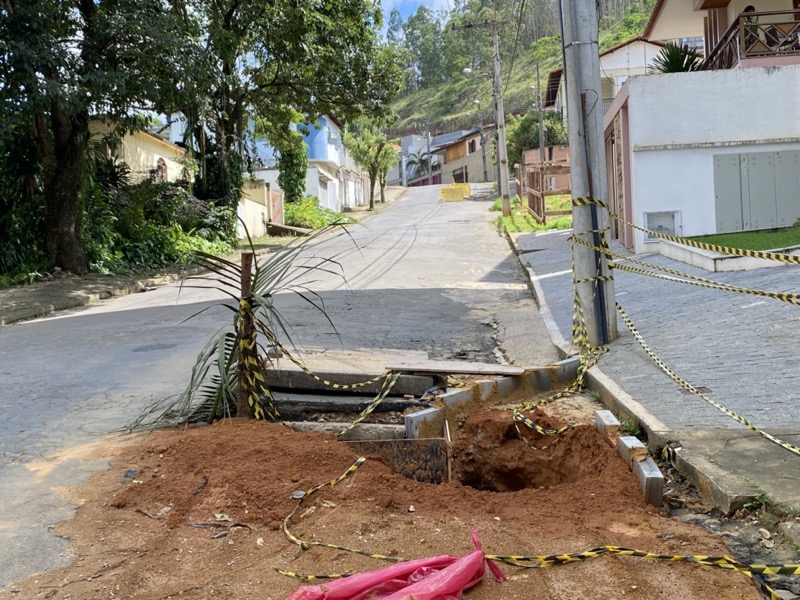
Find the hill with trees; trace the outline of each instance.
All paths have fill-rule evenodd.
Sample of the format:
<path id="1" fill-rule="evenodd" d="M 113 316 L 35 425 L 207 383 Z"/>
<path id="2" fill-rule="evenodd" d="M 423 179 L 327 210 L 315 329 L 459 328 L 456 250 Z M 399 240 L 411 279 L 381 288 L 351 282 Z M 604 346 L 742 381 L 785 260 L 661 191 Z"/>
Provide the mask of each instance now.
<path id="1" fill-rule="evenodd" d="M 559 10 L 555 0 L 455 0 L 455 8 L 449 12 L 434 12 L 422 5 L 405 22 L 396 9 L 388 17 L 387 39 L 398 51 L 405 76 L 399 98 L 393 106 L 400 119 L 393 125 L 396 132 L 410 131 L 427 123 L 441 131 L 477 125 L 476 98 L 484 111 L 492 106 L 492 42 L 490 29 L 463 26 L 495 20 L 501 22 L 500 35 L 503 98 L 507 114 L 527 112 L 536 102 L 536 67 L 539 63 L 543 90 L 549 70 L 560 67 L 562 61 Z M 653 8 L 654 0 L 600 0 L 599 42 L 601 51 L 642 33 Z M 464 68 L 472 71 L 465 75 Z"/>

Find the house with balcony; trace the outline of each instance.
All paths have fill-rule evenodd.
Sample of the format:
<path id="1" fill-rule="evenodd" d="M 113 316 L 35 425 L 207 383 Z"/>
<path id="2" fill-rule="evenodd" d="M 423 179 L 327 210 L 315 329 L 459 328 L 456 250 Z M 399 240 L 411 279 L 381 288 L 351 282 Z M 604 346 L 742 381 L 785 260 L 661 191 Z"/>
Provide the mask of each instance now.
<path id="1" fill-rule="evenodd" d="M 599 54 L 601 73 L 601 97 L 603 113 L 608 108 L 627 78 L 633 75 L 645 74 L 649 66 L 665 45 L 663 42 L 652 41 L 643 36 L 639 36 L 625 41 L 605 50 Z M 543 102 L 545 109 L 556 110 L 561 113 L 563 120 L 567 119 L 568 108 L 566 104 L 566 98 L 565 79 L 563 75 L 563 67 L 549 72 Z"/>
<path id="2" fill-rule="evenodd" d="M 653 73 L 629 76 L 605 113 L 604 124 L 610 211 L 625 220 L 612 220 L 612 235 L 637 252 L 657 250 L 657 240 L 623 221 L 654 231 L 685 236 L 787 227 L 800 219 L 800 42 L 800 8 L 798 0 L 762 0 L 752 5 L 746 0 L 658 0 L 643 36 L 662 42 L 694 43 L 703 49 L 704 58 L 697 72 Z"/>

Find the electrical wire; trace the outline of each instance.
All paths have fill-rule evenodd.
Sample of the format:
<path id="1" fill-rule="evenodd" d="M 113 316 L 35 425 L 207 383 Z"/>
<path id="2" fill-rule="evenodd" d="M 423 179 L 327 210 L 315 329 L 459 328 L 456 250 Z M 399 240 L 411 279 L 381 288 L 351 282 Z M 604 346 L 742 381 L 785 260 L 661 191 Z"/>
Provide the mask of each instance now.
<path id="1" fill-rule="evenodd" d="M 519 14 L 517 20 L 517 26 L 512 54 L 508 71 L 506 82 L 501 92 L 501 98 L 504 98 L 509 85 L 513 70 L 516 53 L 519 41 L 519 37 L 522 21 L 522 17 L 525 4 L 525 0 L 521 0 Z"/>

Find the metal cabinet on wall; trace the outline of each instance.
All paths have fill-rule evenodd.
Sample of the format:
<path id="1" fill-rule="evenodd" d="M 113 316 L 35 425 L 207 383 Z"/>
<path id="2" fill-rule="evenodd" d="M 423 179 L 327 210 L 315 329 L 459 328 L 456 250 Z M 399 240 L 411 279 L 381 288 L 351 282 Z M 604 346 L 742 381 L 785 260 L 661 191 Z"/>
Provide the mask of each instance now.
<path id="1" fill-rule="evenodd" d="M 800 151 L 756 152 L 755 153 L 721 154 L 714 156 L 714 179 L 716 226 L 717 233 L 779 228 L 792 226 L 800 217 Z"/>

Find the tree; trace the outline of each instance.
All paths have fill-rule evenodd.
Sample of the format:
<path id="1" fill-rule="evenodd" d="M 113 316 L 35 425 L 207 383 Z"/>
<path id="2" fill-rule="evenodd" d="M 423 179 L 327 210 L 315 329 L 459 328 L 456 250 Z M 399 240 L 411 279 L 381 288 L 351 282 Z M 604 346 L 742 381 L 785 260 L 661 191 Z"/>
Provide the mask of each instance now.
<path id="1" fill-rule="evenodd" d="M 399 85 L 400 74 L 394 50 L 381 44 L 377 34 L 382 22 L 381 6 L 369 0 L 297 0 L 293 2 L 262 2 L 258 0 L 197 0 L 195 6 L 205 27 L 205 51 L 210 65 L 211 83 L 197 96 L 188 96 L 181 109 L 189 118 L 190 145 L 203 154 L 205 148 L 216 147 L 221 168 L 235 168 L 234 156 L 245 154 L 253 118 L 261 121 L 270 141 L 291 164 L 297 165 L 296 145 L 285 137 L 300 113 L 305 123 L 314 123 L 321 115 L 332 114 L 345 121 L 363 114 L 377 116 L 386 113 Z M 239 190 L 230 187 L 225 196 L 230 203 L 238 201 Z"/>
<path id="2" fill-rule="evenodd" d="M 380 202 L 385 204 L 385 190 L 387 177 L 389 170 L 398 163 L 399 153 L 397 146 L 391 142 L 383 147 L 381 151 L 376 157 L 378 164 L 378 175 L 381 197 Z"/>
<path id="3" fill-rule="evenodd" d="M 53 263 L 67 271 L 82 274 L 88 270 L 88 262 L 82 247 L 79 232 L 79 193 L 85 177 L 85 159 L 90 138 L 89 122 L 92 117 L 100 116 L 124 126 L 132 126 L 135 107 L 153 105 L 179 87 L 185 55 L 182 42 L 190 34 L 179 27 L 171 7 L 159 0 L 7 0 L 0 11 L 0 134 L 0 140 L 7 140 L 9 132 L 21 122 L 30 125 L 36 150 L 36 163 L 31 169 L 40 168 L 44 200 L 44 227 L 47 251 Z"/>
<path id="4" fill-rule="evenodd" d="M 369 199 L 369 210 L 374 210 L 374 188 L 382 173 L 385 181 L 385 174 L 397 159 L 397 153 L 379 127 L 380 123 L 374 120 L 360 119 L 354 123 L 344 132 L 343 141 L 345 146 L 357 164 L 361 165 L 367 171 L 370 182 Z"/>
<path id="5" fill-rule="evenodd" d="M 406 48 L 410 50 L 414 58 L 414 65 L 421 88 L 429 87 L 444 81 L 442 70 L 442 35 L 441 26 L 431 10 L 421 4 L 416 13 L 410 17 L 403 27 Z"/>
<path id="6" fill-rule="evenodd" d="M 428 173 L 429 169 L 429 158 L 423 153 L 422 149 L 410 153 L 407 162 L 407 166 L 415 167 L 417 175 L 424 175 Z"/>
<path id="7" fill-rule="evenodd" d="M 522 164 L 523 151 L 539 147 L 538 111 L 531 110 L 524 117 L 520 118 L 511 117 L 511 121 L 507 128 L 508 135 L 507 140 L 509 164 Z M 546 146 L 558 145 L 567 143 L 567 130 L 558 111 L 543 111 L 543 126 Z"/>
<path id="8" fill-rule="evenodd" d="M 306 145 L 298 131 L 293 131 L 276 144 L 276 148 L 279 152 L 278 165 L 279 170 L 278 185 L 284 192 L 286 202 L 297 203 L 302 200 L 305 189 L 305 183 L 308 161 Z"/>
<path id="9" fill-rule="evenodd" d="M 387 28 L 386 36 L 389 43 L 400 44 L 403 42 L 403 19 L 398 9 L 397 8 L 393 8 L 390 13 Z"/>

